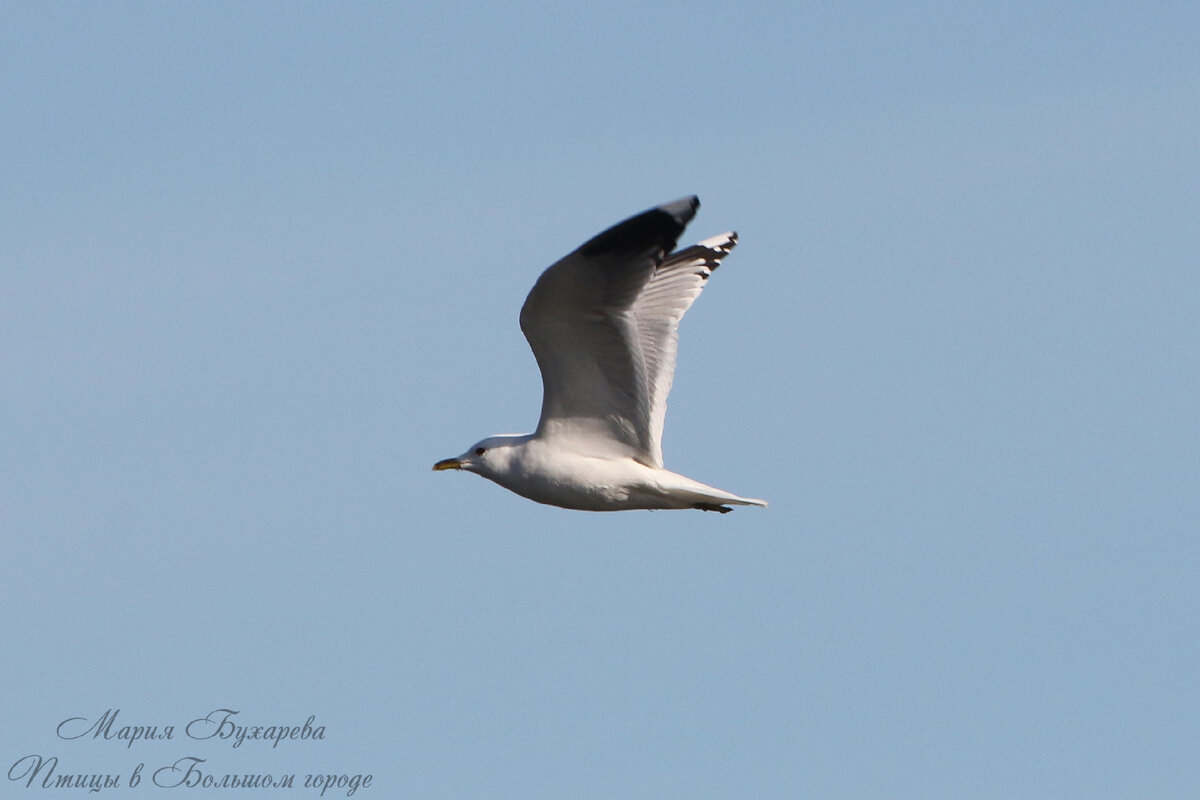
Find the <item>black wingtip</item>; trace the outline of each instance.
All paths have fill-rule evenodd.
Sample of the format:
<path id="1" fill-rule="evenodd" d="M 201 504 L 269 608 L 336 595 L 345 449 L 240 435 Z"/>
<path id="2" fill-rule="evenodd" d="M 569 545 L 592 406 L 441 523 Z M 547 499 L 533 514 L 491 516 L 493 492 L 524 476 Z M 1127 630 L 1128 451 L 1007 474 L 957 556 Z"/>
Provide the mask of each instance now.
<path id="1" fill-rule="evenodd" d="M 680 235 L 695 214 L 700 204 L 698 197 L 693 195 L 645 211 L 617 224 L 586 242 L 580 249 L 585 256 L 593 257 L 609 254 L 639 253 L 647 250 L 658 249 L 665 253 L 673 249 Z"/>
<path id="2" fill-rule="evenodd" d="M 698 196 L 692 195 L 680 199 L 673 202 L 661 205 L 657 209 L 670 214 L 680 220 L 683 225 L 686 225 L 692 218 L 700 206 L 700 202 Z"/>

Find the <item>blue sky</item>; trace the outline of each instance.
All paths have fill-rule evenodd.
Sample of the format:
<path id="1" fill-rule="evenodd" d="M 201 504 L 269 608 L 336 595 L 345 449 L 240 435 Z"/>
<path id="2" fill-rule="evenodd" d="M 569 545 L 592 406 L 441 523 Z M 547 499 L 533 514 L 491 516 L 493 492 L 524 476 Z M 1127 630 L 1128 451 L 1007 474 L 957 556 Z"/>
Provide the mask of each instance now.
<path id="1" fill-rule="evenodd" d="M 357 797 L 1191 797 L 1200 783 L 1200 542 L 1200 335 L 1200 62 L 1191 3 L 607 4 L 8 4 L 0 13 L 0 375 L 0 520 L 5 546 L 0 765 L 54 754 L 63 773 L 119 775 L 118 797 L 162 791 L 127 777 L 195 756 L 210 774 L 295 774 L 299 797 L 307 773 L 373 774 Z M 742 240 L 686 318 L 663 447 L 669 468 L 772 505 L 767 511 L 588 514 L 538 506 L 468 474 L 432 473 L 430 466 L 488 434 L 532 429 L 541 391 L 516 313 L 540 270 L 606 226 L 642 209 L 693 192 L 703 199 L 688 242 L 736 228 Z M 325 739 L 232 745 L 185 736 L 186 723 L 226 707 L 248 726 L 324 724 Z M 113 710 L 126 725 L 178 726 L 173 739 L 134 743 L 57 737 L 59 722 Z"/>

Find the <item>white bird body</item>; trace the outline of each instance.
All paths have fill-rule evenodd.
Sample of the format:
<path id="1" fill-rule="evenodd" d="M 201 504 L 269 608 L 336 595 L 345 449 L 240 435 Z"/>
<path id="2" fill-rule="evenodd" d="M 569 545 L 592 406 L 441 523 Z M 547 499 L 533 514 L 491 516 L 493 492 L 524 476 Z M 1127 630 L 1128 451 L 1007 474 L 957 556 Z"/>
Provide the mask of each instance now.
<path id="1" fill-rule="evenodd" d="M 662 468 L 651 467 L 627 456 L 614 458 L 573 452 L 530 434 L 490 437 L 457 459 L 458 468 L 473 471 L 522 496 L 541 503 L 579 510 L 594 511 L 701 508 L 713 510 L 726 503 L 765 505 L 762 501 L 739 497 Z"/>
<path id="2" fill-rule="evenodd" d="M 543 378 L 543 404 L 538 426 L 533 434 L 488 437 L 457 458 L 440 461 L 433 468 L 473 471 L 530 500 L 567 508 L 594 511 L 691 508 L 728 512 L 727 504 L 766 506 L 764 501 L 734 495 L 664 469 L 660 441 L 674 372 L 679 322 L 737 238 L 731 231 L 667 256 L 700 203 L 692 196 L 639 214 L 603 232 L 546 270 L 537 281 L 520 312 L 521 327 L 536 357 Z"/>

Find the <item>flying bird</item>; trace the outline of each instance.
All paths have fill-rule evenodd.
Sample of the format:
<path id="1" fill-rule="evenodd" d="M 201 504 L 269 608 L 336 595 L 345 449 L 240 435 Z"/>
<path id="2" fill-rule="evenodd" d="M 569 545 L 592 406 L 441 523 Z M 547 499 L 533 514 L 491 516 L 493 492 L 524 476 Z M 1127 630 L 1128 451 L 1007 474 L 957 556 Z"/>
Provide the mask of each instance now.
<path id="1" fill-rule="evenodd" d="M 735 495 L 664 469 L 661 445 L 667 398 L 674 376 L 679 322 L 738 239 L 735 232 L 724 233 L 673 253 L 677 240 L 700 205 L 695 195 L 638 214 L 602 232 L 545 270 L 528 295 L 520 313 L 520 325 L 538 363 L 543 383 L 543 402 L 538 426 L 533 434 L 493 436 L 479 441 L 458 457 L 438 461 L 432 469 L 472 471 L 530 500 L 570 509 L 600 511 L 639 509 L 696 509 L 726 513 L 732 505 L 767 505 L 765 501 Z"/>

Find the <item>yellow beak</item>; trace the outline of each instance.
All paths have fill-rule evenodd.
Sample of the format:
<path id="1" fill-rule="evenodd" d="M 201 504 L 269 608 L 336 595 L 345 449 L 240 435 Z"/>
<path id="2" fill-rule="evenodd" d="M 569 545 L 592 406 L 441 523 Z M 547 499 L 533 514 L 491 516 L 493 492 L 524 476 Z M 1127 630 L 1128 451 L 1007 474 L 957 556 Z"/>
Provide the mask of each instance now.
<path id="1" fill-rule="evenodd" d="M 433 470 L 437 471 L 451 469 L 462 469 L 462 463 L 457 459 L 451 458 L 439 461 L 433 466 Z"/>

